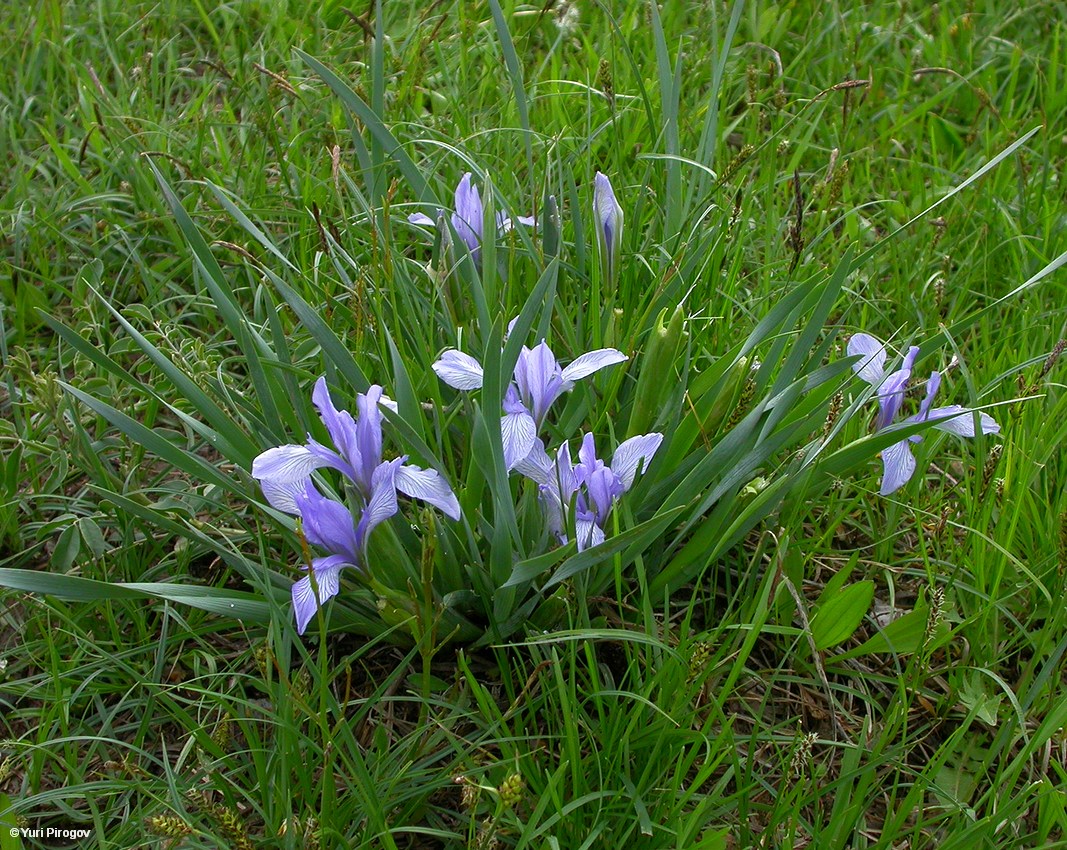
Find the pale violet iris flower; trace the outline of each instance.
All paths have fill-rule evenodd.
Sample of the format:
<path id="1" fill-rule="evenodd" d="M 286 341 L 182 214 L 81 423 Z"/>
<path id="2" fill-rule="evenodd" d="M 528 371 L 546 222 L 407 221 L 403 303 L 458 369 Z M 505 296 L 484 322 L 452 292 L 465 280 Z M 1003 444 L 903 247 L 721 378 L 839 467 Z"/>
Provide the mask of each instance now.
<path id="1" fill-rule="evenodd" d="M 598 170 L 594 179 L 594 195 L 593 208 L 597 242 L 605 282 L 614 285 L 618 267 L 618 256 L 621 245 L 623 221 L 623 211 L 617 199 L 609 178 Z"/>
<path id="2" fill-rule="evenodd" d="M 550 406 L 565 392 L 569 391 L 575 382 L 611 365 L 626 361 L 629 357 L 615 349 L 600 349 L 583 354 L 565 367 L 561 366 L 544 340 L 532 349 L 522 346 L 513 374 L 513 380 L 507 387 L 503 401 L 504 414 L 501 421 L 504 461 L 509 472 L 531 452 Z M 483 382 L 483 368 L 473 357 L 455 349 L 448 349 L 432 367 L 439 378 L 451 387 L 461 390 L 479 389 Z"/>
<path id="3" fill-rule="evenodd" d="M 864 333 L 857 333 L 850 338 L 847 348 L 848 355 L 862 357 L 852 368 L 865 381 L 874 387 L 880 408 L 876 423 L 876 432 L 892 425 L 902 405 L 919 348 L 911 346 L 900 368 L 888 374 L 885 369 L 887 354 L 886 346 L 874 337 Z M 933 408 L 932 404 L 941 383 L 941 374 L 934 370 L 926 382 L 926 394 L 917 413 L 904 419 L 904 423 L 930 422 L 937 429 L 965 437 L 975 437 L 975 411 L 956 405 Z M 881 454 L 884 470 L 879 494 L 885 496 L 894 492 L 910 480 L 916 469 L 916 461 L 911 449 L 911 444 L 923 441 L 921 435 L 912 435 L 884 449 Z M 977 412 L 979 427 L 982 434 L 999 433 L 1000 427 L 988 413 Z"/>
<path id="4" fill-rule="evenodd" d="M 484 217 L 484 206 L 478 188 L 472 184 L 472 173 L 466 172 L 455 190 L 454 202 L 455 208 L 450 217 L 452 226 L 460 238 L 476 258 L 479 254 L 483 237 Z M 409 222 L 421 225 L 436 226 L 437 220 L 422 213 L 415 213 L 408 216 Z M 498 229 L 507 232 L 513 225 L 511 219 L 499 211 L 496 216 Z M 535 218 L 519 216 L 517 220 L 527 226 L 535 224 Z M 444 212 L 438 211 L 438 219 Z"/>
<path id="5" fill-rule="evenodd" d="M 317 380 L 312 397 L 333 444 L 333 449 L 309 437 L 305 445 L 290 444 L 269 449 L 254 458 L 251 475 L 258 480 L 268 502 L 276 509 L 300 517 L 306 540 L 330 553 L 327 557 L 315 558 L 310 566 L 319 592 L 317 598 L 309 575 L 294 583 L 292 595 L 298 630 L 301 635 L 318 607 L 338 592 L 340 570 L 345 567 L 366 568 L 364 553 L 370 530 L 398 512 L 397 492 L 430 503 L 455 520 L 460 518 L 458 499 L 438 471 L 405 464 L 406 455 L 386 462 L 382 458 L 382 407 L 396 408 L 376 384 L 357 396 L 358 419 L 334 406 L 324 378 Z M 358 501 L 360 510 L 358 522 L 345 504 L 323 497 L 312 482 L 311 473 L 319 468 L 332 468 L 342 473 Z"/>
<path id="6" fill-rule="evenodd" d="M 638 472 L 645 470 L 662 443 L 663 434 L 653 433 L 632 437 L 618 446 L 608 467 L 597 455 L 592 434 L 586 433 L 579 450 L 579 463 L 573 464 L 568 443 L 561 446 L 554 462 L 547 454 L 541 441 L 537 440 L 528 455 L 517 467 L 518 471 L 538 484 L 549 531 L 563 543 L 567 542 L 567 512 L 573 500 L 575 513 L 575 532 L 578 551 L 582 551 L 602 543 L 605 538 L 605 523 L 616 500 L 631 488 Z"/>

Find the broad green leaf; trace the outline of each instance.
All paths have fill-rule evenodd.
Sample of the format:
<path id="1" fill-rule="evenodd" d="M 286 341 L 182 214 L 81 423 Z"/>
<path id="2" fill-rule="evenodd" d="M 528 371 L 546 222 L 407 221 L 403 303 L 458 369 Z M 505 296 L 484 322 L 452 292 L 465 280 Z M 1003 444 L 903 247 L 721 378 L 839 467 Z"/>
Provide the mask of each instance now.
<path id="1" fill-rule="evenodd" d="M 871 606 L 875 589 L 874 582 L 870 580 L 863 580 L 834 593 L 824 600 L 821 596 L 818 609 L 811 622 L 811 630 L 816 648 L 821 651 L 828 649 L 846 640 L 854 634 Z"/>
<path id="2" fill-rule="evenodd" d="M 835 660 L 843 660 L 878 653 L 890 653 L 900 655 L 910 654 L 919 650 L 924 645 L 929 617 L 929 605 L 923 604 L 889 623 L 861 645 L 835 656 Z"/>

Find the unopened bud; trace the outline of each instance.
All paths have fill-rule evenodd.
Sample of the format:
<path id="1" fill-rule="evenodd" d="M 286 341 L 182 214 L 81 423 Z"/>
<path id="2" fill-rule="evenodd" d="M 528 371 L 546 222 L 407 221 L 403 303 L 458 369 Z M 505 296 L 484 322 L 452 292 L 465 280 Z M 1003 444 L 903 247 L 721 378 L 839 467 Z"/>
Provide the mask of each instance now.
<path id="1" fill-rule="evenodd" d="M 634 436 L 648 432 L 658 419 L 666 402 L 675 388 L 674 377 L 684 335 L 685 314 L 680 304 L 665 325 L 667 309 L 661 311 L 652 328 L 641 362 L 641 369 L 638 380 L 634 403 L 627 434 Z"/>

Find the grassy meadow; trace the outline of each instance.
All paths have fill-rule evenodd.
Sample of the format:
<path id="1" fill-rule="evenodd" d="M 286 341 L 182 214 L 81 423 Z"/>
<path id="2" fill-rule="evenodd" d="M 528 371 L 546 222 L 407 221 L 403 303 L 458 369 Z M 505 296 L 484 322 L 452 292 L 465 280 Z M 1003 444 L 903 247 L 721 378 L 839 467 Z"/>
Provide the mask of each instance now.
<path id="1" fill-rule="evenodd" d="M 40 2 L 3 5 L 0 161 L 0 850 L 51 847 L 148 848 L 886 848 L 1067 847 L 1067 356 L 1067 14 L 1059 2 L 663 2 L 608 0 L 365 2 Z M 337 437 L 311 393 L 323 375 L 338 408 L 354 411 L 375 384 L 398 403 L 384 412 L 385 460 L 406 456 L 452 486 L 461 518 L 407 497 L 359 548 L 360 563 L 298 635 L 289 589 L 324 544 L 311 514 L 272 508 L 253 466 L 266 449 Z M 595 518 L 604 544 L 582 545 L 583 490 L 562 494 L 563 529 L 548 527 L 545 488 L 510 468 L 505 447 L 512 373 L 543 338 L 564 367 L 592 349 L 618 349 L 628 359 L 581 378 L 536 425 L 550 455 L 592 433 L 604 464 L 628 437 L 662 434 L 662 443 Z M 897 426 L 874 427 L 883 400 L 848 343 L 861 332 L 887 342 L 887 374 L 919 347 Z M 922 422 L 926 376 L 942 374 L 937 403 L 984 411 L 1000 431 L 962 439 Z M 485 371 L 476 389 L 453 390 L 434 367 L 451 348 L 473 356 Z M 475 243 L 454 213 L 453 190 L 468 171 L 482 196 Z M 910 481 L 884 496 L 882 457 L 903 447 L 917 459 Z M 606 240 L 593 181 L 607 175 L 622 213 Z M 313 485 L 370 511 L 346 476 L 319 469 Z"/>

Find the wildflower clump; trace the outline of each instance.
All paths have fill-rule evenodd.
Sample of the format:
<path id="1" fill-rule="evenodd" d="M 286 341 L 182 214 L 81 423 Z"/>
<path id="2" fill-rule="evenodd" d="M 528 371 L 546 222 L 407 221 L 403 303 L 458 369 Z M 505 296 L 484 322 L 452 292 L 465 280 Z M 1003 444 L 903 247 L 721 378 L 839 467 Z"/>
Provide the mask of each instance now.
<path id="1" fill-rule="evenodd" d="M 357 396 L 358 419 L 335 407 L 324 378 L 318 379 L 312 396 L 334 447 L 323 445 L 309 435 L 307 443 L 278 446 L 262 453 L 253 461 L 252 476 L 259 480 L 264 495 L 274 508 L 299 517 L 307 542 L 330 553 L 313 559 L 304 568 L 309 573 L 293 584 L 292 597 L 298 630 L 302 634 L 320 605 L 338 593 L 341 570 L 347 567 L 366 570 L 366 540 L 373 529 L 399 511 L 397 492 L 435 506 L 454 520 L 460 517 L 459 503 L 450 486 L 437 471 L 405 464 L 407 455 L 386 461 L 382 459 L 382 407 L 393 409 L 394 405 L 376 384 Z M 341 472 L 346 490 L 358 505 L 358 521 L 346 504 L 323 495 L 312 479 L 312 472 L 326 467 Z"/>
<path id="2" fill-rule="evenodd" d="M 892 372 L 886 372 L 887 350 L 885 345 L 867 333 L 857 333 L 848 342 L 847 353 L 860 359 L 852 366 L 859 377 L 874 387 L 879 406 L 875 429 L 880 432 L 893 424 L 902 406 L 919 348 L 911 345 L 899 368 Z M 941 372 L 932 371 L 926 383 L 926 393 L 917 413 L 904 419 L 903 423 L 929 422 L 934 428 L 965 437 L 973 437 L 979 432 L 985 434 L 999 433 L 1000 427 L 989 414 L 954 405 L 933 408 L 932 403 L 942 383 Z M 916 461 L 910 446 L 923 441 L 920 435 L 914 434 L 882 450 L 883 470 L 880 495 L 890 495 L 909 481 L 916 469 Z"/>

